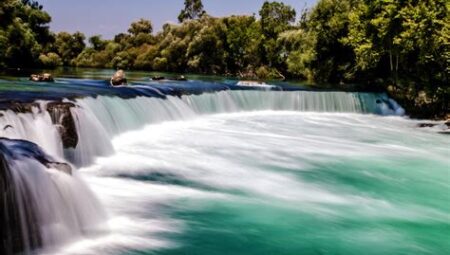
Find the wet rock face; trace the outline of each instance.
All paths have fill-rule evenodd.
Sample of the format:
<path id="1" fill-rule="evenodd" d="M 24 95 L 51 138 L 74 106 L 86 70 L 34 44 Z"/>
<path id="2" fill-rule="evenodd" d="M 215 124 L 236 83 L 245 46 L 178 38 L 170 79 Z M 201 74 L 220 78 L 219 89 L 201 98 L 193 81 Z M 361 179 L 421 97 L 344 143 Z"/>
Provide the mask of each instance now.
<path id="1" fill-rule="evenodd" d="M 79 140 L 78 135 L 76 128 L 76 123 L 74 117 L 71 112 L 71 108 L 76 107 L 75 103 L 68 102 L 64 102 L 57 101 L 53 102 L 49 102 L 46 107 L 47 108 L 42 109 L 41 104 L 34 102 L 10 102 L 6 108 L 13 111 L 17 113 L 27 113 L 40 112 L 46 110 L 49 114 L 60 135 L 64 148 L 75 148 L 77 145 Z M 9 128 L 15 128 L 11 125 L 7 125 L 1 128 L 5 130 Z M 0 112 L 0 118 L 2 115 Z"/>
<path id="2" fill-rule="evenodd" d="M 37 109 L 40 110 L 40 106 L 38 103 L 34 102 L 25 103 L 15 102 L 11 102 L 8 108 L 13 111 L 17 113 L 28 113 L 33 112 L 33 109 Z"/>
<path id="3" fill-rule="evenodd" d="M 68 164 L 66 163 L 56 162 L 48 162 L 44 164 L 47 168 L 55 169 L 64 173 L 69 174 L 67 175 L 72 175 L 73 169 L 72 171 L 72 167 Z"/>
<path id="4" fill-rule="evenodd" d="M 50 115 L 52 119 L 53 124 L 56 126 L 61 137 L 64 148 L 75 148 L 78 143 L 78 136 L 76 128 L 76 124 L 73 116 L 70 109 L 76 105 L 68 102 L 52 102 L 47 104 L 47 110 Z"/>

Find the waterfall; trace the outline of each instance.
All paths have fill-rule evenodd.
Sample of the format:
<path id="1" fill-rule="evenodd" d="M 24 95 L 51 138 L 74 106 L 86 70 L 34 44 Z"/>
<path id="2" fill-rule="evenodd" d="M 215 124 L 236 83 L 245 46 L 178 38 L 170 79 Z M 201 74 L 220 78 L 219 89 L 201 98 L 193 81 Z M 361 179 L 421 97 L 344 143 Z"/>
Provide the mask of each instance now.
<path id="1" fill-rule="evenodd" d="M 97 232 L 104 219 L 104 215 L 100 206 L 91 192 L 67 164 L 55 162 L 54 158 L 46 154 L 36 145 L 28 141 L 0 138 L 0 199 L 2 206 L 0 217 L 0 222 L 3 229 L 0 250 L 1 254 L 31 253 L 38 248 L 49 249 L 56 245 L 71 241 L 83 235 Z"/>
<path id="2" fill-rule="evenodd" d="M 292 92 L 274 91 L 227 91 L 194 95 L 170 96 L 163 98 L 141 96 L 125 99 L 115 96 L 104 96 L 79 98 L 73 101 L 65 100 L 58 102 L 41 101 L 33 103 L 24 111 L 0 110 L 0 138 L 0 152 L 1 202 L 4 209 L 0 218 L 7 235 L 2 237 L 2 254 L 9 254 L 17 252 L 29 253 L 36 248 L 48 248 L 94 231 L 104 218 L 101 208 L 90 191 L 78 177 L 75 170 L 71 175 L 55 169 L 51 162 L 61 162 L 68 161 L 77 166 L 89 166 L 98 156 L 105 156 L 115 153 L 111 141 L 117 135 L 130 130 L 138 129 L 147 124 L 173 120 L 191 119 L 200 115 L 222 113 L 253 111 L 300 111 L 400 115 L 404 113 L 401 107 L 383 94 L 332 92 L 319 92 L 297 91 Z"/>
<path id="3" fill-rule="evenodd" d="M 212 93 L 206 93 L 198 95 L 168 96 L 164 99 L 152 97 L 139 97 L 128 99 L 123 99 L 119 97 L 104 96 L 80 98 L 75 101 L 76 107 L 70 107 L 70 113 L 75 121 L 78 142 L 75 148 L 69 148 L 63 149 L 63 144 L 54 121 L 46 110 L 47 104 L 41 101 L 40 107 L 45 109 L 34 109 L 29 113 L 15 113 L 11 111 L 3 112 L 0 118 L 0 136 L 11 138 L 28 140 L 40 145 L 51 155 L 60 158 L 65 158 L 77 166 L 86 166 L 92 163 L 96 157 L 109 155 L 114 152 L 110 140 L 115 136 L 126 131 L 137 129 L 147 124 L 165 121 L 186 119 L 205 114 L 223 113 L 264 110 L 357 113 L 388 115 L 403 115 L 404 111 L 397 103 L 383 94 L 365 93 L 293 91 L 250 91 L 228 90 Z"/>

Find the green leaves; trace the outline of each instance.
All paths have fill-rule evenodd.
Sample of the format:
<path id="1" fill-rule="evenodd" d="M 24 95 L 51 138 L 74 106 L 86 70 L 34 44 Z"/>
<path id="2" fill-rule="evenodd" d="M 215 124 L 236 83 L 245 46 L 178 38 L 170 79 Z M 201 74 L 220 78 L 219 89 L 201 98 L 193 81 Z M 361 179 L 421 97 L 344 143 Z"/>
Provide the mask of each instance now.
<path id="1" fill-rule="evenodd" d="M 261 19 L 261 25 L 262 31 L 265 36 L 269 38 L 275 38 L 280 33 L 288 29 L 290 24 L 294 22 L 296 15 L 296 11 L 291 7 L 280 2 L 270 2 L 266 1 L 259 12 Z"/>
<path id="2" fill-rule="evenodd" d="M 41 10 L 41 6 L 34 1 L 5 0 L 0 2 L 0 66 L 18 67 L 38 65 L 38 58 L 41 52 L 51 40 L 51 36 L 47 25 L 51 20 L 50 16 L 45 12 Z"/>
<path id="3" fill-rule="evenodd" d="M 185 0 L 184 4 L 185 8 L 181 11 L 178 17 L 178 19 L 180 23 L 185 21 L 188 20 L 200 18 L 207 13 L 203 10 L 203 5 L 201 0 Z"/>
<path id="4" fill-rule="evenodd" d="M 130 27 L 128 30 L 129 33 L 135 36 L 139 35 L 140 33 L 147 34 L 151 34 L 153 31 L 153 27 L 151 21 L 145 19 L 141 19 L 137 21 L 132 23 L 131 23 Z"/>

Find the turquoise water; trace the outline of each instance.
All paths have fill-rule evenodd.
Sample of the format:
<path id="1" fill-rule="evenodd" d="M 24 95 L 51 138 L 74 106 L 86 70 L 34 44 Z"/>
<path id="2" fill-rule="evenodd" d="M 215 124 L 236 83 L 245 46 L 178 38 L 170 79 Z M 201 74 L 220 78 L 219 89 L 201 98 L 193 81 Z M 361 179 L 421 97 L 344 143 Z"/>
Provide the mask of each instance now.
<path id="1" fill-rule="evenodd" d="M 54 84 L 38 85 L 19 79 L 12 81 L 0 81 L 0 103 L 8 103 L 12 98 L 49 100 L 69 96 L 77 107 L 70 109 L 75 121 L 79 141 L 75 149 L 63 149 L 58 130 L 45 109 L 45 101 L 40 101 L 41 109 L 28 114 L 0 111 L 0 128 L 0 136 L 31 141 L 42 147 L 46 153 L 62 161 L 67 160 L 77 167 L 76 176 L 82 188 L 85 182 L 94 195 L 85 198 L 80 188 L 73 187 L 73 199 L 63 199 L 80 210 L 81 217 L 102 223 L 94 217 L 104 211 L 106 224 L 92 233 L 76 222 L 75 226 L 81 229 L 62 242 L 52 242 L 37 254 L 164 254 L 346 254 L 450 254 L 450 141 L 448 135 L 437 133 L 446 127 L 418 128 L 419 121 L 394 115 L 403 115 L 403 109 L 383 94 L 332 92 L 243 90 L 227 83 L 202 81 L 176 82 L 150 82 L 138 73 L 132 73 L 133 84 L 126 88 L 110 88 L 106 80 L 108 73 L 92 71 L 97 80 L 84 80 L 61 77 Z M 51 229 L 56 236 L 62 233 L 61 226 L 50 220 L 39 226 L 44 230 Z M 209 92 L 198 95 L 169 94 L 175 89 Z M 100 209 L 90 207 L 88 202 L 95 194 L 101 205 Z M 53 176 L 53 180 L 64 192 L 65 184 Z"/>
<path id="2" fill-rule="evenodd" d="M 187 121 L 175 121 L 149 125 L 140 130 L 123 134 L 113 139 L 116 154 L 98 160 L 95 165 L 81 170 L 83 176 L 111 214 L 112 237 L 92 245 L 77 247 L 76 252 L 109 248 L 112 254 L 446 254 L 450 252 L 449 141 L 447 136 L 416 128 L 416 122 L 405 118 L 356 114 L 280 112 L 263 111 L 257 112 L 210 115 Z"/>

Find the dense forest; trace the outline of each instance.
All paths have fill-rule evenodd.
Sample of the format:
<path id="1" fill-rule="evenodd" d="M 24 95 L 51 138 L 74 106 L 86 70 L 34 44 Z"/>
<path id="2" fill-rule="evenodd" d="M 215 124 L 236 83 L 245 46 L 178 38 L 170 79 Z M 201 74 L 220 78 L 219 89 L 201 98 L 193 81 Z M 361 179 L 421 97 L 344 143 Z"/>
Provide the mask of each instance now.
<path id="1" fill-rule="evenodd" d="M 127 31 L 116 35 L 112 40 L 105 40 L 98 35 L 87 38 L 80 31 L 72 34 L 66 32 L 52 33 L 49 28 L 51 17 L 38 2 L 30 0 L 1 0 L 0 5 L 0 68 L 44 67 L 49 68 L 60 66 L 136 69 L 152 71 L 187 72 L 238 76 L 249 79 L 303 79 L 322 84 L 327 83 L 339 87 L 350 83 L 361 84 L 364 89 L 386 91 L 408 108 L 412 115 L 420 117 L 444 117 L 449 112 L 448 97 L 450 93 L 448 78 L 450 71 L 450 30 L 449 0 L 320 0 L 313 8 L 296 11 L 291 6 L 278 2 L 265 2 L 256 16 L 211 17 L 204 9 L 201 0 L 186 0 L 178 18 L 180 24 L 165 24 L 160 32 L 155 33 L 150 20 L 141 19 L 132 23 Z"/>

